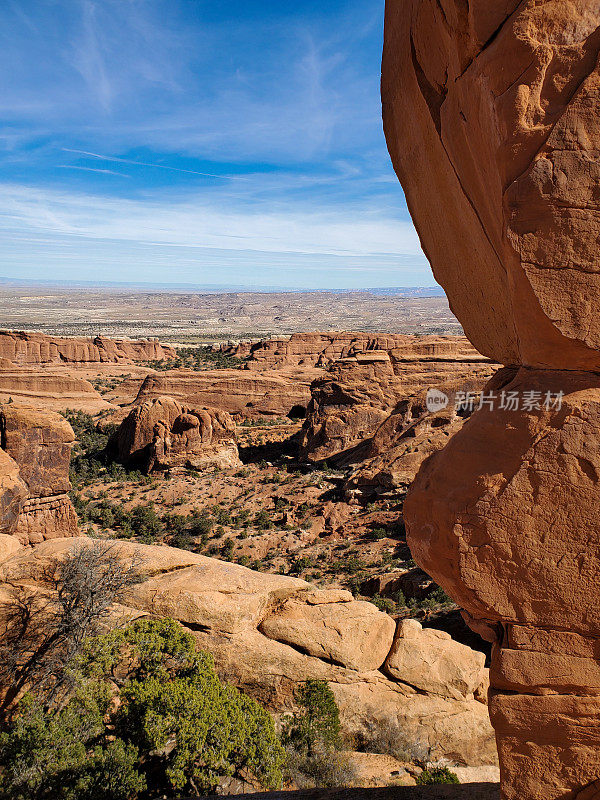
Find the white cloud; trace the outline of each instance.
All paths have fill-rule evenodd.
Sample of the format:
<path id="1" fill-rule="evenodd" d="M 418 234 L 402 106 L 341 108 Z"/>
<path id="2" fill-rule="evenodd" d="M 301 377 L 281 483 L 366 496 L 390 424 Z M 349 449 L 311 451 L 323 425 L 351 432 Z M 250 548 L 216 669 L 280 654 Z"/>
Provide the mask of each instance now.
<path id="1" fill-rule="evenodd" d="M 361 256 L 376 255 L 421 256 L 418 239 L 412 224 L 386 215 L 385 211 L 372 207 L 326 208 L 308 208 L 288 202 L 269 212 L 264 203 L 256 206 L 244 203 L 232 204 L 231 196 L 225 193 L 221 199 L 193 194 L 177 198 L 121 199 L 4 184 L 0 188 L 0 229 L 5 239 L 13 231 L 49 232 L 92 239 L 107 239 L 151 244 L 232 250 Z"/>

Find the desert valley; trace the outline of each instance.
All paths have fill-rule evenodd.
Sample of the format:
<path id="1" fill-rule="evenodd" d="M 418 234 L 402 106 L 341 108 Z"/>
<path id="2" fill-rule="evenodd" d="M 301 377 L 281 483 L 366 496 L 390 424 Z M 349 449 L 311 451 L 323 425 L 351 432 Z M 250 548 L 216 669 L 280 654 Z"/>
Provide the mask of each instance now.
<path id="1" fill-rule="evenodd" d="M 600 0 L 403 0 L 281 4 L 90 0 L 41 2 L 0 4 L 9 87 L 3 96 L 0 276 L 0 800 L 185 800 L 232 795 L 284 800 L 600 800 L 600 338 L 598 245 L 600 241 Z"/>
<path id="2" fill-rule="evenodd" d="M 120 601 L 128 620 L 151 616 L 177 619 L 214 658 L 219 675 L 260 702 L 278 718 L 294 708 L 298 687 L 308 680 L 326 681 L 336 697 L 353 783 L 365 786 L 412 785 L 428 763 L 450 765 L 461 780 L 493 787 L 498 777 L 495 744 L 486 709 L 488 645 L 466 627 L 455 604 L 412 560 L 402 519 L 403 499 L 422 461 L 461 427 L 470 412 L 451 406 L 432 413 L 426 408 L 427 389 L 472 394 L 473 405 L 496 367 L 460 336 L 340 332 L 312 332 L 208 346 L 176 347 L 154 340 L 52 337 L 41 333 L 0 331 L 2 457 L 2 566 L 4 585 L 45 591 L 44 565 L 65 557 L 78 542 L 114 542 L 125 558 L 139 553 L 145 578 Z"/>

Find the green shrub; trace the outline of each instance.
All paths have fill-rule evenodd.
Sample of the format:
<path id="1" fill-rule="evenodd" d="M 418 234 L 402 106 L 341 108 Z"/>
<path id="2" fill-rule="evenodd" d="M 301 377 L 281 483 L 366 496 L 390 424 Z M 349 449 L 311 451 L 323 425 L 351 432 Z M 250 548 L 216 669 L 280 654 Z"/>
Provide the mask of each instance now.
<path id="1" fill-rule="evenodd" d="M 222 778 L 247 773 L 254 775 L 266 789 L 280 787 L 285 755 L 269 715 L 261 706 L 218 678 L 211 655 L 196 651 L 193 637 L 173 620 L 138 620 L 127 627 L 90 639 L 84 653 L 71 668 L 76 687 L 66 702 L 49 705 L 49 699 L 30 693 L 20 702 L 16 714 L 0 735 L 0 797 L 6 800 L 134 800 L 138 798 L 214 792 Z M 120 703 L 112 702 L 116 690 Z"/>
<path id="2" fill-rule="evenodd" d="M 235 547 L 233 540 L 227 537 L 223 542 L 220 550 L 221 554 L 224 559 L 229 560 L 232 558 Z"/>
<path id="3" fill-rule="evenodd" d="M 417 777 L 416 780 L 417 785 L 444 784 L 459 784 L 460 782 L 457 775 L 446 767 L 435 767 L 423 770 Z"/>
<path id="4" fill-rule="evenodd" d="M 153 504 L 136 506 L 129 514 L 129 522 L 135 535 L 145 542 L 152 542 L 162 531 L 162 524 L 157 515 Z"/>
<path id="5" fill-rule="evenodd" d="M 300 709 L 289 720 L 286 728 L 284 740 L 288 743 L 293 743 L 296 749 L 310 752 L 319 741 L 335 749 L 340 749 L 341 745 L 339 710 L 333 693 L 326 681 L 313 679 L 309 679 L 303 683 L 294 696 Z"/>
<path id="6" fill-rule="evenodd" d="M 371 602 L 381 611 L 391 614 L 396 611 L 396 604 L 391 598 L 373 597 Z"/>
<path id="7" fill-rule="evenodd" d="M 321 787 L 337 787 L 351 785 L 356 777 L 355 773 L 346 755 L 340 752 L 343 746 L 338 709 L 333 693 L 326 681 L 309 679 L 296 691 L 296 700 L 300 709 L 288 720 L 283 733 L 283 740 L 286 746 L 287 760 L 286 768 L 288 779 L 293 780 L 300 788 Z"/>
<path id="8" fill-rule="evenodd" d="M 308 569 L 315 567 L 316 565 L 313 560 L 313 559 L 308 556 L 300 556 L 294 560 L 289 569 L 289 575 L 298 575 Z"/>

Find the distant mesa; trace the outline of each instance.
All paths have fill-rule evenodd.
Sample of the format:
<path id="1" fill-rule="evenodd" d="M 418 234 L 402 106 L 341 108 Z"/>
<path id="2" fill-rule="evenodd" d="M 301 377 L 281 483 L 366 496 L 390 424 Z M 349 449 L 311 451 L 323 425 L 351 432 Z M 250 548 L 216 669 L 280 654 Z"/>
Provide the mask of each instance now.
<path id="1" fill-rule="evenodd" d="M 131 363 L 138 361 L 148 361 L 174 358 L 176 354 L 174 349 L 155 340 L 118 340 L 101 337 L 85 338 L 55 337 L 33 332 L 0 331 L 0 358 L 19 366 L 47 364 Z"/>

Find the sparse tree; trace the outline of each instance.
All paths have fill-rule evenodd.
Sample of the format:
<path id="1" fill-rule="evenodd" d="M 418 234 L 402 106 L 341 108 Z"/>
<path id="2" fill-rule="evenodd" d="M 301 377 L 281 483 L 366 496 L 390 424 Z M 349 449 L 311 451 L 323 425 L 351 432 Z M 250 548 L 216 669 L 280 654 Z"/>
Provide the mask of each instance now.
<path id="1" fill-rule="evenodd" d="M 10 586 L 10 598 L 0 609 L 0 684 L 9 687 L 0 703 L 0 715 L 6 718 L 22 694 L 32 686 L 46 709 L 68 694 L 72 666 L 88 638 L 100 632 L 110 613 L 112 607 L 141 576 L 141 558 L 136 555 L 124 560 L 116 544 L 92 541 L 77 545 L 62 559 L 54 559 L 44 568 L 42 578 L 44 590 L 32 590 L 26 584 Z"/>

